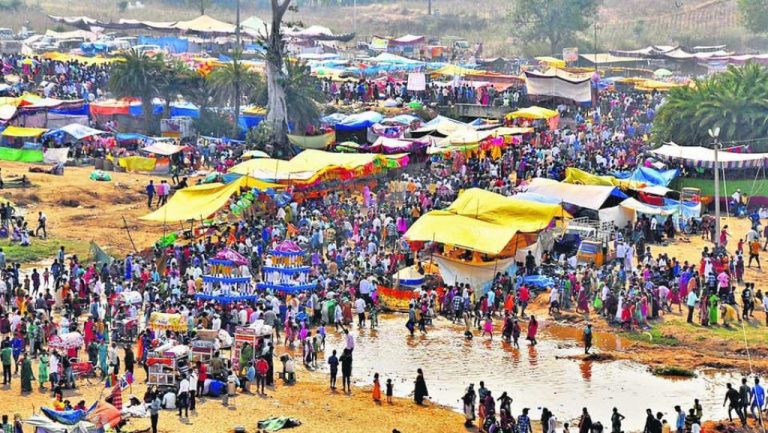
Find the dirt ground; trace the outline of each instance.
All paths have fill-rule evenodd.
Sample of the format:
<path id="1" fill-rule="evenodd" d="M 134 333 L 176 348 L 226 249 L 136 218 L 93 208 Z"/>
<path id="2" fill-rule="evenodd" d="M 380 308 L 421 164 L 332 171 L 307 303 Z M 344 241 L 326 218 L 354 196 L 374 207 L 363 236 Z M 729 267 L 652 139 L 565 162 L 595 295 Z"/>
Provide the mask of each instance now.
<path id="1" fill-rule="evenodd" d="M 142 174 L 111 172 L 112 182 L 99 182 L 88 179 L 93 167 L 65 167 L 64 177 L 28 172 L 29 164 L 3 161 L 0 165 L 4 181 L 14 176 L 27 175 L 32 183 L 32 188 L 0 190 L 0 196 L 9 200 L 30 216 L 30 225 L 36 225 L 36 213 L 41 210 L 47 215 L 49 238 L 94 241 L 111 254 L 122 255 L 134 250 L 125 228 L 124 218 L 137 249 L 141 250 L 157 241 L 163 234 L 163 224 L 142 221 L 137 218 L 148 213 L 144 188 L 153 177 L 157 183 L 160 178 Z"/>
<path id="2" fill-rule="evenodd" d="M 197 403 L 197 414 L 190 413 L 189 421 L 182 421 L 175 411 L 162 411 L 159 418 L 159 431 L 178 433 L 221 433 L 230 432 L 237 426 L 245 427 L 251 433 L 257 431 L 257 421 L 275 416 L 286 416 L 298 419 L 303 425 L 286 431 L 299 433 L 308 432 L 389 433 L 395 428 L 404 433 L 433 432 L 459 433 L 468 431 L 463 427 L 463 416 L 447 408 L 430 404 L 420 408 L 412 400 L 396 398 L 392 404 L 373 402 L 369 389 L 354 388 L 352 393 L 332 392 L 326 385 L 324 375 L 299 368 L 297 373 L 298 383 L 287 387 L 280 381 L 275 389 L 267 388 L 267 396 L 240 394 L 230 401 L 230 407 L 224 407 L 219 398 L 205 398 Z M 14 376 L 11 387 L 0 387 L 0 414 L 8 414 L 12 418 L 14 413 L 20 413 L 24 419 L 32 413 L 33 408 L 50 407 L 52 402 L 50 392 L 38 391 L 38 384 L 33 382 L 33 392 L 20 399 L 20 383 L 18 377 Z M 75 404 L 82 399 L 89 405 L 100 396 L 104 399 L 109 391 L 100 384 L 82 386 L 74 391 L 65 391 L 65 398 Z M 149 419 L 134 418 L 123 428 L 124 432 L 140 431 L 150 427 Z M 146 390 L 146 385 L 135 383 L 123 393 L 123 401 L 127 402 L 131 394 L 141 400 Z M 136 376 L 143 381 L 144 373 L 139 369 Z M 33 362 L 33 371 L 37 374 L 36 363 Z"/>

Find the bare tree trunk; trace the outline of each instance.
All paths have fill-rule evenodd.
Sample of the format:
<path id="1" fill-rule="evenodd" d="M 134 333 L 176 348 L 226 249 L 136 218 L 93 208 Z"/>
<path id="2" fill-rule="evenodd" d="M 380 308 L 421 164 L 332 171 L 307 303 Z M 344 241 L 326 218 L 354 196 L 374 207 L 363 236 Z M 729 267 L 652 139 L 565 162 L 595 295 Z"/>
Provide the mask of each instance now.
<path id="1" fill-rule="evenodd" d="M 268 98 L 268 112 L 266 120 L 272 125 L 275 143 L 279 148 L 287 151 L 288 147 L 287 132 L 288 116 L 285 90 L 281 82 L 283 73 L 284 51 L 281 29 L 283 17 L 289 7 L 291 0 L 271 0 L 272 16 L 272 25 L 267 39 L 267 52 L 266 67 Z"/>
<path id="2" fill-rule="evenodd" d="M 281 75 L 283 74 L 282 70 L 271 62 L 267 62 L 266 72 L 267 78 L 268 100 L 268 112 L 266 120 L 271 123 L 273 129 L 274 139 L 277 145 L 282 148 L 286 147 L 288 142 L 287 137 L 287 132 L 288 116 L 285 91 L 280 82 Z"/>

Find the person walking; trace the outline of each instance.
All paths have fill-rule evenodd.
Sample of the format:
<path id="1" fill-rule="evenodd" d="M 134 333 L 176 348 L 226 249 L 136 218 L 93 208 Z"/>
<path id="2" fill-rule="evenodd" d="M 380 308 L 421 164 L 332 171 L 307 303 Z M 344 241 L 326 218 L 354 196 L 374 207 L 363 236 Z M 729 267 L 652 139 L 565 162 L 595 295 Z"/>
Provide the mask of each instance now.
<path id="1" fill-rule="evenodd" d="M 42 230 L 43 234 L 42 239 L 46 239 L 47 237 L 47 232 L 46 228 L 47 218 L 45 214 L 41 211 L 40 211 L 38 215 L 38 226 L 35 232 L 35 236 L 40 237 L 40 231 Z"/>
<path id="2" fill-rule="evenodd" d="M 762 425 L 762 409 L 765 403 L 765 390 L 760 384 L 759 378 L 755 377 L 754 381 L 754 385 L 751 391 L 752 400 L 751 405 L 751 411 L 754 418 L 760 422 L 760 425 Z M 757 409 L 757 412 L 754 410 Z"/>
<path id="3" fill-rule="evenodd" d="M 584 338 L 585 354 L 589 354 L 589 350 L 591 349 L 592 345 L 593 334 L 592 333 L 592 326 L 591 324 L 587 324 L 584 330 Z"/>
<path id="4" fill-rule="evenodd" d="M 152 209 L 152 202 L 156 192 L 155 186 L 153 180 L 150 180 L 148 185 L 145 188 L 148 199 L 147 204 L 148 204 L 148 208 Z"/>
<path id="5" fill-rule="evenodd" d="M 3 377 L 3 381 L 2 385 L 11 385 L 11 368 L 13 357 L 12 358 L 13 349 L 9 343 L 0 350 L 0 360 L 2 363 Z"/>
<path id="6" fill-rule="evenodd" d="M 150 413 L 152 433 L 157 433 L 158 429 L 159 413 L 162 408 L 162 401 L 159 393 L 154 393 L 152 400 L 150 404 Z"/>
<path id="7" fill-rule="evenodd" d="M 726 386 L 727 389 L 723 404 L 724 408 L 728 402 L 728 411 L 729 421 L 733 422 L 732 415 L 732 411 L 736 412 L 743 425 L 745 425 L 746 421 L 743 413 L 741 409 L 741 404 L 739 392 L 735 389 L 734 389 L 730 383 L 727 383 Z"/>
<path id="8" fill-rule="evenodd" d="M 686 415 L 679 405 L 677 405 L 674 407 L 676 415 L 676 424 L 675 422 L 676 433 L 685 433 L 685 425 Z"/>
<path id="9" fill-rule="evenodd" d="M 590 433 L 592 426 L 592 422 L 591 417 L 586 407 L 582 408 L 582 414 L 580 418 L 578 426 L 579 430 L 579 433 Z"/>
<path id="10" fill-rule="evenodd" d="M 535 346 L 537 343 L 536 336 L 538 328 L 538 323 L 535 316 L 531 315 L 528 325 L 527 335 L 526 339 L 530 341 L 530 345 Z"/>
<path id="11" fill-rule="evenodd" d="M 182 419 L 182 409 L 184 412 L 184 418 L 188 418 L 188 399 L 190 387 L 190 384 L 186 374 L 182 374 L 181 379 L 177 393 L 177 397 L 178 417 Z"/>

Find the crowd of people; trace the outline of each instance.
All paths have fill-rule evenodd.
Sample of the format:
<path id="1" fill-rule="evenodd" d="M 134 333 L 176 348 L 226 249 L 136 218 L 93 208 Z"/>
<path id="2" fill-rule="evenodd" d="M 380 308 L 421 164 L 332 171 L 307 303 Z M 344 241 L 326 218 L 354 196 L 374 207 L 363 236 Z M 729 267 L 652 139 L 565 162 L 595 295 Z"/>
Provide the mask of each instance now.
<path id="1" fill-rule="evenodd" d="M 282 377 L 287 381 L 296 379 L 291 353 L 299 351 L 308 370 L 318 368 L 321 352 L 330 371 L 330 389 L 336 389 L 336 376 L 341 368 L 344 391 L 350 392 L 356 342 L 351 327 L 376 326 L 380 303 L 376 284 L 385 283 L 400 267 L 420 264 L 420 256 L 398 242 L 410 225 L 426 212 L 446 206 L 465 188 L 479 187 L 510 196 L 530 177 L 564 178 L 568 166 L 599 174 L 630 170 L 643 163 L 651 121 L 661 99 L 657 94 L 612 93 L 603 98 L 600 111 L 560 110 L 572 120 L 567 127 L 551 131 L 542 123 L 523 145 L 436 160 L 387 178 L 355 183 L 279 207 L 271 200 L 257 203 L 237 221 L 220 227 L 216 235 L 195 239 L 183 245 L 156 246 L 150 256 L 131 255 L 110 263 L 85 263 L 61 249 L 50 268 L 27 276 L 16 263 L 2 263 L 0 321 L 4 378 L 11 379 L 11 369 L 20 374 L 21 392 L 31 392 L 33 378 L 56 394 L 77 385 L 71 362 L 83 352 L 102 377 L 116 376 L 142 365 L 146 372 L 149 348 L 170 340 L 188 344 L 202 330 L 230 332 L 260 320 L 275 331 L 264 345 L 252 348 L 235 364 L 217 349 L 210 363 L 198 363 L 178 377 L 178 386 L 170 392 L 150 389 L 143 401 L 150 407 L 155 432 L 160 408 L 178 408 L 179 416 L 195 409 L 195 400 L 205 392 L 201 385 L 210 376 L 248 392 L 254 382 L 259 393 L 275 383 L 274 357 L 284 356 Z M 651 327 L 654 320 L 687 304 L 689 322 L 697 305 L 701 325 L 729 324 L 752 317 L 757 302 L 768 308 L 768 296 L 749 282 L 737 297 L 741 251 L 722 248 L 703 251 L 700 264 L 652 253 L 655 244 L 675 235 L 674 227 L 657 235 L 658 221 L 644 219 L 619 231 L 615 243 L 617 259 L 601 265 L 570 266 L 551 253 L 524 263 L 517 275 L 499 271 L 487 293 L 466 284 L 430 282 L 408 306 L 407 331 L 426 333 L 438 314 L 464 324 L 467 339 L 476 335 L 494 337 L 496 321 L 501 321 L 501 338 L 517 346 L 523 331 L 530 345 L 537 344 L 538 319 L 526 311 L 537 292 L 518 277 L 549 267 L 559 268 L 548 296 L 551 316 L 566 310 L 598 315 L 629 330 Z M 271 265 L 270 251 L 287 238 L 295 241 L 306 250 L 315 289 L 297 296 L 258 291 L 250 301 L 226 303 L 196 299 L 212 266 L 211 257 L 226 247 L 249 259 L 237 275 L 253 276 L 253 284 L 265 279 L 263 268 Z M 504 393 L 498 399 L 481 383 L 477 392 L 470 385 L 463 399 L 468 426 L 476 421 L 483 431 L 532 433 L 528 409 L 515 419 L 511 410 L 512 397 Z M 180 314 L 188 327 L 182 332 L 155 332 L 147 325 L 153 312 Z M 194 151 L 223 169 L 238 155 L 219 143 L 200 143 Z M 116 320 L 131 319 L 140 322 L 137 349 L 119 346 Z M 84 344 L 72 353 L 47 347 L 53 337 L 76 331 L 84 335 Z M 702 417 L 700 405 L 687 413 L 676 407 L 676 429 L 696 433 Z M 165 203 L 167 180 L 147 185 L 148 207 Z M 414 402 L 422 405 L 429 394 L 423 372 L 419 370 L 414 386 Z M 603 431 L 585 409 L 578 426 L 580 433 Z M 645 433 L 662 433 L 664 420 L 650 411 Z M 141 293 L 140 305 L 115 303 L 117 295 L 129 291 Z M 326 332 L 343 333 L 344 348 L 325 348 Z M 544 433 L 555 433 L 558 421 L 553 413 L 542 411 Z M 373 385 L 373 399 L 381 402 L 382 382 L 377 373 Z M 615 412 L 611 432 L 620 433 L 622 415 Z M 585 327 L 585 352 L 591 348 L 592 327 Z M 19 219 L 2 208 L 3 226 Z M 387 378 L 385 396 L 391 401 L 395 385 Z M 757 381 L 750 395 L 763 408 Z M 52 65 L 53 70 L 67 66 L 69 73 L 80 70 L 76 65 Z M 760 229 L 756 226 L 746 237 L 758 241 Z M 84 74 L 100 75 L 98 68 Z M 31 361 L 38 361 L 36 376 Z"/>

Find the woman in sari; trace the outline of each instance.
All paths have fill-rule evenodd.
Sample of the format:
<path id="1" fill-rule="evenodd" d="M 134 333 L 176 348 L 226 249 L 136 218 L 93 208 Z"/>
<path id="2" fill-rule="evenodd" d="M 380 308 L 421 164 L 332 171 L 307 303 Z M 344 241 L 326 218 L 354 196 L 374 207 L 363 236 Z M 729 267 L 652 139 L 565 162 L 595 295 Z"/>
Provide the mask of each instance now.
<path id="1" fill-rule="evenodd" d="M 381 402 L 381 387 L 379 379 L 379 374 L 375 372 L 373 382 L 372 397 L 374 401 L 374 402 L 379 403 Z"/>
<path id="2" fill-rule="evenodd" d="M 32 369 L 31 362 L 27 354 L 23 354 L 23 359 L 21 362 L 21 389 L 22 393 L 32 392 L 32 387 L 31 383 L 34 378 Z"/>
<path id="3" fill-rule="evenodd" d="M 588 296 L 586 287 L 579 287 L 578 298 L 578 303 L 577 310 L 578 312 L 589 313 Z"/>
<path id="4" fill-rule="evenodd" d="M 429 396 L 427 388 L 422 369 L 418 368 L 417 371 L 417 377 L 415 381 L 414 396 L 415 403 L 419 405 L 423 405 L 424 399 L 425 397 Z"/>
<path id="5" fill-rule="evenodd" d="M 43 351 L 40 356 L 39 360 L 38 369 L 38 379 L 40 390 L 43 391 L 45 390 L 45 384 L 49 379 L 49 358 L 46 351 Z"/>
<path id="6" fill-rule="evenodd" d="M 718 322 L 718 307 L 719 299 L 716 294 L 713 293 L 709 298 L 708 302 L 709 302 L 708 310 L 709 320 L 710 325 L 716 325 Z"/>
<path id="7" fill-rule="evenodd" d="M 527 335 L 526 339 L 530 341 L 530 345 L 537 345 L 536 336 L 538 328 L 538 323 L 535 318 L 535 316 L 531 315 L 527 331 Z"/>

